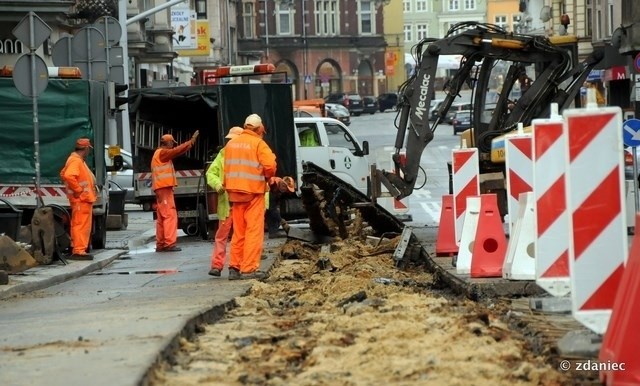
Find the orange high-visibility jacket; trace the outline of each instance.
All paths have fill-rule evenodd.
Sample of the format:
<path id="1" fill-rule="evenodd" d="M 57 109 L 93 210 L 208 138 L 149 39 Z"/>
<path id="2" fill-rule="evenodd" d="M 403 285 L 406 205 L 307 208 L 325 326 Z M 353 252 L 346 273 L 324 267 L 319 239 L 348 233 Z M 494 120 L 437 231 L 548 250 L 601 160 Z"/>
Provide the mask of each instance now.
<path id="1" fill-rule="evenodd" d="M 95 177 L 82 157 L 74 151 L 68 158 L 65 165 L 60 173 L 61 178 L 66 186 L 67 195 L 71 204 L 79 202 L 84 202 L 91 203 L 95 202 L 97 198 L 95 184 Z"/>
<path id="2" fill-rule="evenodd" d="M 255 194 L 264 194 L 268 189 L 267 180 L 275 175 L 276 171 L 276 157 L 267 144 L 261 139 L 259 135 L 249 130 L 245 130 L 242 134 L 228 142 L 225 147 L 224 180 L 224 185 L 226 190 L 232 192 Z"/>
<path id="3" fill-rule="evenodd" d="M 173 159 L 187 152 L 192 146 L 191 141 L 188 141 L 172 149 L 164 148 L 158 148 L 155 152 L 151 162 L 152 180 L 152 190 L 154 191 L 161 188 L 177 186 L 177 179 L 176 179 L 174 166 L 172 160 Z"/>

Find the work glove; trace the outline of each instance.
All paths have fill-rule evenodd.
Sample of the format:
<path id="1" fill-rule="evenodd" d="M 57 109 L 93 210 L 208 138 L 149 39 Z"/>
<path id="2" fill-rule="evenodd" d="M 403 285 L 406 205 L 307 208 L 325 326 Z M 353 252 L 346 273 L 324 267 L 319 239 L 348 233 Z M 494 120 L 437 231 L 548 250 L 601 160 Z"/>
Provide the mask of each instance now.
<path id="1" fill-rule="evenodd" d="M 269 177 L 268 184 L 270 185 L 274 185 L 278 184 L 281 179 L 278 177 L 273 176 L 275 177 Z"/>
<path id="2" fill-rule="evenodd" d="M 225 189 L 223 185 L 219 185 L 221 186 L 217 189 L 216 190 L 218 194 L 221 194 L 225 192 Z"/>
<path id="3" fill-rule="evenodd" d="M 288 188 L 286 182 L 283 180 L 279 180 L 277 184 L 278 190 L 282 193 L 284 193 L 288 191 Z"/>
<path id="4" fill-rule="evenodd" d="M 191 140 L 191 144 L 194 145 L 196 140 L 199 135 L 199 130 L 196 130 L 194 134 L 192 135 Z"/>

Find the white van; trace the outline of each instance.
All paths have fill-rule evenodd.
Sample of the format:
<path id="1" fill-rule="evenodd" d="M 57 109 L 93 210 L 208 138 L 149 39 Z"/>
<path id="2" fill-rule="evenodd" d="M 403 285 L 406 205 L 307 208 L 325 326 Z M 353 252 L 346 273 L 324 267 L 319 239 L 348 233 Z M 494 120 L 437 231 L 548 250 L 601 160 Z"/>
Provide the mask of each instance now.
<path id="1" fill-rule="evenodd" d="M 311 162 L 340 178 L 364 194 L 368 194 L 368 186 L 370 174 L 370 161 L 368 155 L 368 143 L 359 141 L 352 131 L 339 121 L 331 118 L 309 117 L 298 117 L 294 119 L 296 129 L 298 134 L 295 139 L 298 152 L 298 169 L 301 173 L 298 177 L 298 186 L 301 186 L 302 162 Z M 411 217 L 404 215 L 409 211 L 408 198 L 403 199 L 401 203 L 392 197 L 382 185 L 382 195 L 377 199 L 377 203 L 391 213 L 399 217 L 407 219 Z M 313 138 L 312 142 L 304 138 Z"/>

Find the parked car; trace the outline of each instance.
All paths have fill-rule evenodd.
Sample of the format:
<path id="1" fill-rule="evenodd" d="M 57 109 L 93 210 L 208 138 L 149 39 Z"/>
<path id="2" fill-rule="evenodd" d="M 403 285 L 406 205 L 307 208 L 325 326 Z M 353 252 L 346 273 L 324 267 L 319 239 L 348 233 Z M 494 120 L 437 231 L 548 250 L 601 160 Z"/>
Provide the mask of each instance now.
<path id="1" fill-rule="evenodd" d="M 361 96 L 355 93 L 334 93 L 325 97 L 325 103 L 336 103 L 341 104 L 346 107 L 349 111 L 351 115 L 358 116 L 362 114 L 363 110 L 363 104 Z"/>
<path id="2" fill-rule="evenodd" d="M 451 124 L 453 120 L 456 113 L 460 111 L 469 110 L 472 108 L 471 103 L 466 102 L 468 103 L 457 103 L 452 105 L 447 113 L 445 120 L 444 118 L 444 123 Z"/>
<path id="3" fill-rule="evenodd" d="M 363 102 L 363 113 L 365 113 L 374 114 L 378 109 L 379 108 L 378 103 L 376 98 L 372 96 L 366 96 L 362 98 Z"/>
<path id="4" fill-rule="evenodd" d="M 631 147 L 627 147 L 624 151 L 625 176 L 626 181 L 627 180 L 633 180 L 633 155 Z M 639 169 L 640 167 L 640 152 L 639 151 L 637 155 L 638 157 L 637 162 Z M 638 177 L 639 183 L 640 181 L 640 174 Z"/>
<path id="5" fill-rule="evenodd" d="M 123 164 L 122 169 L 118 171 L 108 172 L 109 180 L 114 181 L 117 185 L 110 186 L 110 190 L 118 190 L 121 188 L 126 191 L 125 196 L 125 203 L 136 203 L 133 182 L 133 167 L 132 156 L 130 152 L 121 149 L 120 153 L 123 159 Z M 112 165 L 112 161 L 108 155 L 108 145 L 105 145 L 105 165 Z"/>
<path id="6" fill-rule="evenodd" d="M 398 101 L 398 93 L 384 93 L 379 95 L 377 99 L 379 110 L 381 113 L 388 109 L 392 110 L 396 110 L 396 108 Z"/>
<path id="7" fill-rule="evenodd" d="M 325 105 L 328 118 L 329 117 L 336 119 L 340 121 L 345 125 L 349 126 L 351 122 L 350 119 L 350 114 L 348 109 L 341 104 L 327 103 Z"/>
<path id="8" fill-rule="evenodd" d="M 434 122 L 437 118 L 441 107 L 444 102 L 444 100 L 432 100 L 430 107 L 429 120 Z"/>
<path id="9" fill-rule="evenodd" d="M 471 110 L 463 110 L 455 113 L 453 120 L 452 119 L 453 135 L 455 135 L 465 131 L 471 127 Z"/>

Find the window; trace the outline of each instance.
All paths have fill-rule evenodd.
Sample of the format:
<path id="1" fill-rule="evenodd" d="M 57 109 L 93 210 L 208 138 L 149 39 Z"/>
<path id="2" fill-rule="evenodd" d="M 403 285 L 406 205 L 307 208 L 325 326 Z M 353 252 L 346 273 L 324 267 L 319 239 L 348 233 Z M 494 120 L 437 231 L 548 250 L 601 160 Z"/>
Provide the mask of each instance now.
<path id="1" fill-rule="evenodd" d="M 519 14 L 515 14 L 513 15 L 512 16 L 512 31 L 518 33 L 516 32 L 520 32 L 519 29 L 520 24 L 521 20 L 521 16 Z"/>
<path id="2" fill-rule="evenodd" d="M 310 147 L 321 146 L 319 138 L 317 125 L 314 123 L 298 123 L 296 125 L 300 142 L 300 147 Z"/>
<path id="3" fill-rule="evenodd" d="M 255 35 L 254 30 L 255 26 L 254 3 L 249 2 L 245 2 L 242 4 L 243 16 L 243 30 L 244 38 L 253 38 Z"/>
<path id="4" fill-rule="evenodd" d="M 360 20 L 360 34 L 374 34 L 374 6 L 371 1 L 365 1 L 367 0 L 359 2 L 360 8 L 359 16 Z"/>
<path id="5" fill-rule="evenodd" d="M 460 9 L 459 0 L 448 0 L 448 11 L 456 11 Z"/>
<path id="6" fill-rule="evenodd" d="M 342 126 L 337 124 L 325 124 L 325 128 L 328 134 L 328 146 L 333 147 L 347 148 L 352 154 L 356 154 L 360 148 L 353 139 L 350 134 L 346 132 Z"/>
<path id="7" fill-rule="evenodd" d="M 315 15 L 316 35 L 339 35 L 339 19 L 338 0 L 332 0 L 328 1 L 315 1 Z"/>
<path id="8" fill-rule="evenodd" d="M 596 40 L 602 40 L 603 35 L 602 26 L 602 15 L 600 10 L 597 10 L 596 15 L 596 23 L 597 33 Z"/>
<path id="9" fill-rule="evenodd" d="M 417 36 L 417 40 L 420 41 L 428 37 L 428 25 L 426 24 L 417 24 L 416 27 Z"/>
<path id="10" fill-rule="evenodd" d="M 419 12 L 424 12 L 428 11 L 428 7 L 427 0 L 416 0 L 416 11 Z"/>
<path id="11" fill-rule="evenodd" d="M 500 27 L 507 29 L 508 27 L 507 21 L 507 17 L 504 15 L 496 15 L 494 19 L 494 24 Z"/>
<path id="12" fill-rule="evenodd" d="M 585 27 L 587 36 L 592 36 L 593 34 L 593 5 L 591 0 L 587 0 L 586 3 L 586 23 Z"/>
<path id="13" fill-rule="evenodd" d="M 289 35 L 293 34 L 293 6 L 288 3 L 278 2 L 277 5 L 277 20 L 276 18 L 278 33 L 284 35 Z"/>
<path id="14" fill-rule="evenodd" d="M 409 24 L 405 24 L 404 27 L 404 40 L 405 42 L 409 42 L 413 41 L 412 32 L 412 26 Z"/>
<path id="15" fill-rule="evenodd" d="M 475 10 L 476 8 L 476 4 L 475 0 L 464 0 L 464 4 L 465 10 Z"/>
<path id="16" fill-rule="evenodd" d="M 403 0 L 403 12 L 406 13 L 411 12 L 411 1 L 409 0 Z"/>
<path id="17" fill-rule="evenodd" d="M 613 4 L 611 0 L 609 0 L 608 7 L 608 20 L 607 37 L 609 38 L 612 36 L 613 32 L 613 23 L 614 25 L 613 14 L 614 10 L 613 9 Z"/>

